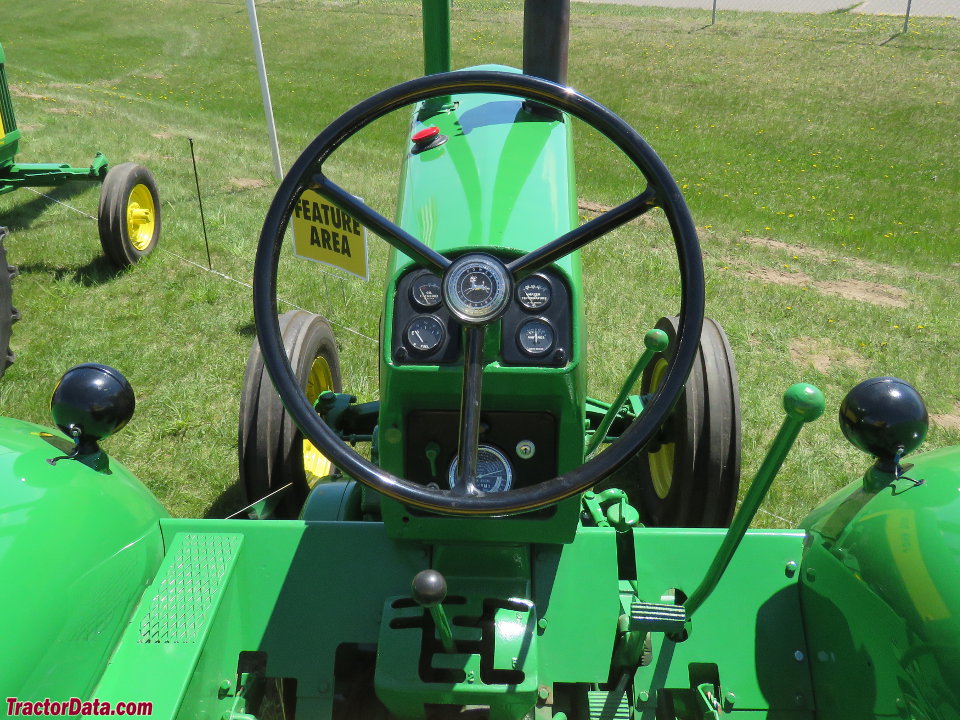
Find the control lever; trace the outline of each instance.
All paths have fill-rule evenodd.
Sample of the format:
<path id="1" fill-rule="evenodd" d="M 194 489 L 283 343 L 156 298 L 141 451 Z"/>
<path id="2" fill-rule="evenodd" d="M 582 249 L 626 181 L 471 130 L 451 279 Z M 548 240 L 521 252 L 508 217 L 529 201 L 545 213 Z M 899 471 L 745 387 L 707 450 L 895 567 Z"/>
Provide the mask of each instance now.
<path id="1" fill-rule="evenodd" d="M 447 585 L 444 576 L 438 571 L 431 569 L 427 569 L 417 573 L 412 582 L 412 598 L 419 605 L 429 611 L 436 627 L 440 641 L 446 653 L 457 653 L 451 625 L 442 605 L 447 593 Z"/>
<path id="2" fill-rule="evenodd" d="M 783 400 L 786 417 L 727 532 L 704 578 L 696 589 L 683 604 L 688 618 L 699 608 L 715 588 L 758 510 L 770 486 L 804 424 L 815 420 L 823 414 L 825 407 L 824 395 L 817 387 L 804 383 L 798 383 L 788 388 Z"/>

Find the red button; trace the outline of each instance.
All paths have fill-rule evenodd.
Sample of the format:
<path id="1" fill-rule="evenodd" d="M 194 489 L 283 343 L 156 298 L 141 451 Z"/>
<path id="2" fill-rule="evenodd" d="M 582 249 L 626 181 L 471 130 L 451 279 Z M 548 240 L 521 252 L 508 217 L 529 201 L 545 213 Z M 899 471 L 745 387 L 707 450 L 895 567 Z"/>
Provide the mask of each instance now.
<path id="1" fill-rule="evenodd" d="M 430 126 L 416 133 L 412 137 L 412 141 L 417 144 L 422 144 L 428 142 L 438 136 L 440 132 L 439 128 L 436 126 Z"/>

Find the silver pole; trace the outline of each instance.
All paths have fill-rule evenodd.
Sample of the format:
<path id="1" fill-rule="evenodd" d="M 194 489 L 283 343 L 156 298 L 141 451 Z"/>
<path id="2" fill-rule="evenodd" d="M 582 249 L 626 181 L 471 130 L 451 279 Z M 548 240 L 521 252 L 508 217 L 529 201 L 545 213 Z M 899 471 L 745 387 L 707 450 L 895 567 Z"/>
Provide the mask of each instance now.
<path id="1" fill-rule="evenodd" d="M 910 14 L 912 0 L 907 0 L 904 24 L 902 33 L 907 33 Z"/>
<path id="2" fill-rule="evenodd" d="M 255 5 L 255 0 L 247 0 L 248 15 L 252 38 L 255 57 L 257 65 L 269 138 L 274 164 L 274 170 L 277 180 L 282 180 L 283 176 L 275 124 L 264 58 Z"/>

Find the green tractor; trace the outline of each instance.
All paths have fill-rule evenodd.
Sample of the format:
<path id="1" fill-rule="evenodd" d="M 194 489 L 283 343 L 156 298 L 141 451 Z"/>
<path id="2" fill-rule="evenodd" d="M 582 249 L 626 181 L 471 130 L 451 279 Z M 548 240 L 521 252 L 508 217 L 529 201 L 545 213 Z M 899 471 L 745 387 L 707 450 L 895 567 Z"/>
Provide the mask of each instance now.
<path id="1" fill-rule="evenodd" d="M 22 134 L 17 125 L 5 69 L 5 55 L 0 45 L 0 195 L 20 188 L 58 186 L 75 180 L 102 183 L 98 209 L 99 234 L 104 254 L 119 268 L 127 267 L 152 252 L 158 243 L 161 226 L 159 193 L 155 179 L 148 169 L 130 162 L 111 167 L 106 157 L 98 152 L 89 167 L 73 167 L 67 164 L 28 164 L 15 162 Z M 20 317 L 12 304 L 11 280 L 16 274 L 16 268 L 7 264 L 3 242 L 7 229 L 0 226 L 0 378 L 14 359 L 9 347 L 11 325 Z"/>
<path id="2" fill-rule="evenodd" d="M 5 484 L 0 566 L 7 581 L 0 687 L 9 714 L 119 714 L 186 719 L 311 718 L 552 720 L 715 720 L 724 715 L 789 719 L 907 718 L 944 720 L 960 716 L 960 448 L 910 455 L 924 439 L 928 415 L 919 394 L 902 379 L 872 378 L 852 389 L 840 407 L 840 425 L 850 441 L 873 457 L 846 487 L 811 513 L 799 529 L 747 530 L 801 428 L 825 411 L 820 390 L 800 383 L 785 392 L 783 424 L 734 516 L 740 446 L 735 371 L 720 327 L 704 317 L 704 276 L 694 225 L 678 187 L 656 154 L 621 118 L 563 83 L 566 14 L 562 3 L 527 2 L 525 35 L 560 50 L 525 58 L 525 72 L 489 66 L 449 72 L 448 2 L 424 3 L 428 75 L 373 95 L 333 122 L 307 148 L 284 179 L 266 216 L 255 265 L 254 306 L 259 340 L 248 359 L 239 428 L 240 472 L 250 519 L 171 519 L 151 494 L 98 444 L 132 416 L 134 393 L 119 371 L 93 363 L 69 369 L 53 392 L 50 411 L 60 432 L 12 419 L 0 420 L 0 476 Z M 343 391 L 337 345 L 327 321 L 301 310 L 277 317 L 277 268 L 286 228 L 315 192 L 392 245 L 379 342 L 380 400 L 364 404 Z M 681 278 L 682 310 L 650 330 L 618 397 L 607 403 L 587 397 L 585 316 L 579 250 L 590 241 L 656 207 L 665 214 L 674 238 Z M 324 172 L 325 161 L 350 137 L 380 117 L 409 105 L 413 108 L 397 220 L 389 220 L 334 183 Z M 633 199 L 579 225 L 571 153 L 572 117 L 608 138 L 634 165 L 646 188 Z M 350 445 L 370 441 L 370 454 L 358 454 Z"/>

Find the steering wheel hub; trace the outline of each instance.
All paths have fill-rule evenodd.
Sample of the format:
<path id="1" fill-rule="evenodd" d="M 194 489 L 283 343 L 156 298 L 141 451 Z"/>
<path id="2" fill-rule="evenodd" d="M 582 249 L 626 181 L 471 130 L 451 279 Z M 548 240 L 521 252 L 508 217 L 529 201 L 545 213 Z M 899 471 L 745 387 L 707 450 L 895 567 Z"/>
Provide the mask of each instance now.
<path id="1" fill-rule="evenodd" d="M 443 283 L 445 304 L 452 314 L 464 323 L 480 325 L 489 323 L 496 319 L 507 309 L 512 293 L 512 281 L 509 271 L 501 262 L 492 256 L 474 253 L 463 256 L 454 262 L 446 271 Z"/>

